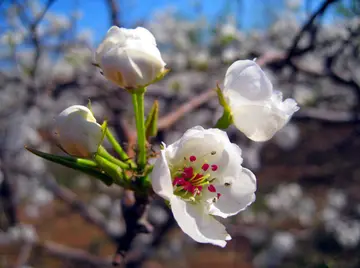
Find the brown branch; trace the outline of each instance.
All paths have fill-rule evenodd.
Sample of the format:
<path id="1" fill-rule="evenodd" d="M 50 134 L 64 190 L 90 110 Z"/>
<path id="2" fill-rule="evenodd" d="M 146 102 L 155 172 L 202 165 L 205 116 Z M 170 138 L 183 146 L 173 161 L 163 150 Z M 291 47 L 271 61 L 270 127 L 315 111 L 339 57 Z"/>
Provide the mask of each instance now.
<path id="1" fill-rule="evenodd" d="M 163 202 L 160 203 L 167 214 L 168 215 L 168 219 L 165 223 L 160 226 L 157 226 L 154 231 L 152 235 L 152 240 L 150 244 L 145 247 L 145 249 L 141 250 L 136 250 L 132 251 L 127 254 L 127 267 L 141 267 L 142 263 L 148 259 L 153 251 L 150 249 L 157 248 L 163 242 L 165 238 L 167 233 L 176 225 L 176 222 L 169 207 Z"/>
<path id="2" fill-rule="evenodd" d="M 26 101 L 25 110 L 34 105 L 36 97 L 38 91 L 34 82 L 38 66 L 42 51 L 42 48 L 37 31 L 37 27 L 44 17 L 46 13 L 51 6 L 56 0 L 47 0 L 46 4 L 42 10 L 33 20 L 33 21 L 28 17 L 26 13 L 25 8 L 20 2 L 16 2 L 18 14 L 23 23 L 29 27 L 29 38 L 31 42 L 34 47 L 34 56 L 31 67 L 29 71 L 28 91 L 28 96 Z"/>
<path id="3" fill-rule="evenodd" d="M 135 156 L 135 151 L 132 149 L 136 146 L 137 134 L 137 133 L 132 127 L 125 119 L 121 119 L 120 122 L 122 128 L 124 132 L 127 142 L 127 153 L 130 158 L 136 157 Z"/>
<path id="4" fill-rule="evenodd" d="M 347 79 L 336 73 L 334 69 L 335 64 L 337 60 L 340 56 L 343 51 L 350 45 L 351 45 L 351 41 L 352 39 L 356 40 L 360 35 L 360 30 L 355 30 L 353 31 L 349 30 L 349 36 L 347 39 L 343 40 L 341 44 L 337 50 L 331 55 L 327 57 L 325 61 L 326 73 L 330 78 L 339 83 L 352 88 L 355 95 L 357 97 L 358 105 L 360 104 L 360 85 L 351 77 Z"/>
<path id="5" fill-rule="evenodd" d="M 106 0 L 107 4 L 109 10 L 110 20 L 111 25 L 120 26 L 119 11 L 119 7 L 117 2 L 115 1 L 117 0 Z"/>
<path id="6" fill-rule="evenodd" d="M 78 200 L 75 194 L 70 190 L 60 186 L 54 180 L 47 178 L 47 186 L 55 195 L 58 198 L 64 202 L 68 205 L 89 223 L 90 223 L 97 227 L 115 241 L 117 238 L 116 234 L 112 233 L 107 227 L 107 222 L 103 214 L 93 207 L 89 207 L 85 205 L 82 201 Z"/>
<path id="7" fill-rule="evenodd" d="M 0 184 L 0 203 L 2 204 L 5 216 L 6 216 L 8 222 L 8 226 L 0 226 L 0 229 L 7 229 L 10 227 L 14 226 L 18 223 L 18 219 L 17 210 L 15 199 L 15 193 L 13 185 L 10 180 L 7 169 L 6 164 L 7 163 L 3 164 L 1 162 L 1 156 L 0 159 L 0 169 L 2 170 L 3 176 L 3 180 Z"/>
<path id="8" fill-rule="evenodd" d="M 212 98 L 216 96 L 216 93 L 214 89 L 209 89 L 203 93 L 193 98 L 189 101 L 182 105 L 176 110 L 175 111 L 170 113 L 164 117 L 159 120 L 158 124 L 158 128 L 159 130 L 163 130 L 171 127 L 173 124 L 184 116 L 208 101 Z"/>
<path id="9" fill-rule="evenodd" d="M 41 51 L 40 41 L 36 31 L 36 29 L 48 10 L 55 1 L 56 0 L 48 0 L 45 6 L 40 14 L 38 15 L 30 26 L 30 31 L 31 39 L 35 47 L 35 55 L 32 68 L 30 71 L 30 76 L 33 80 L 35 78 L 36 72 L 39 59 L 40 59 Z"/>
<path id="10" fill-rule="evenodd" d="M 293 115 L 294 120 L 315 120 L 326 123 L 339 124 L 348 124 L 359 123 L 360 119 L 358 118 L 354 118 L 353 114 L 351 112 L 347 111 L 335 111 L 326 109 L 314 108 L 303 108 Z"/>
<path id="11" fill-rule="evenodd" d="M 19 267 L 20 262 L 26 263 L 30 255 L 31 248 L 42 251 L 53 257 L 57 258 L 64 262 L 69 261 L 79 264 L 86 265 L 86 267 L 110 267 L 111 263 L 110 259 L 95 256 L 83 250 L 75 248 L 68 247 L 51 241 L 43 241 L 36 239 L 35 241 L 31 241 L 15 240 L 11 237 L 6 237 L 6 235 L 2 234 L 1 239 L 1 246 L 11 245 L 15 245 L 25 243 L 30 246 L 23 252 L 20 252 L 19 258 L 17 262 L 14 267 Z"/>
<path id="12" fill-rule="evenodd" d="M 317 17 L 321 16 L 331 4 L 335 3 L 338 0 L 325 0 L 320 6 L 310 17 L 308 21 L 304 24 L 302 28 L 293 40 L 292 45 L 291 45 L 288 53 L 287 54 L 287 59 L 291 59 L 294 54 L 296 53 L 298 44 L 305 33 L 309 31 L 312 27 Z"/>
<path id="13" fill-rule="evenodd" d="M 14 264 L 14 268 L 21 268 L 25 266 L 28 261 L 29 257 L 30 259 L 32 248 L 33 250 L 33 243 L 29 242 L 30 241 L 25 241 L 21 248 L 20 252 L 18 256 L 18 258 L 15 265 Z"/>
<path id="14" fill-rule="evenodd" d="M 141 196 L 139 195 L 135 196 L 135 193 L 131 191 L 125 191 L 125 194 L 122 203 L 123 218 L 124 218 L 126 225 L 126 230 L 123 236 L 118 240 L 118 244 L 117 249 L 112 262 L 114 266 L 122 264 L 128 261 L 128 257 L 127 254 L 131 247 L 133 241 L 139 233 L 149 233 L 153 231 L 153 227 L 147 222 L 147 214 L 149 203 L 149 197 L 146 195 Z"/>
<path id="15" fill-rule="evenodd" d="M 67 247 L 63 245 L 49 241 L 45 241 L 44 243 L 37 243 L 37 247 L 41 249 L 45 252 L 54 257 L 58 258 L 62 260 L 68 260 L 74 262 L 81 263 L 88 266 L 85 267 L 110 267 L 111 263 L 109 259 L 107 259 L 100 257 L 94 256 L 83 250 L 74 248 Z"/>

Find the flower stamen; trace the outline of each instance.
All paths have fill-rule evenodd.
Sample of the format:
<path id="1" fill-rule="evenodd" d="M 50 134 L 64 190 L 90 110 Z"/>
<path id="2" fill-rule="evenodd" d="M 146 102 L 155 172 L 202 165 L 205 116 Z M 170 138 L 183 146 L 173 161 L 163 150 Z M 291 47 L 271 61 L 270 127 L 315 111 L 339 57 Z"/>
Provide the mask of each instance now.
<path id="1" fill-rule="evenodd" d="M 189 159 L 190 161 L 191 162 L 195 162 L 196 160 L 196 156 L 192 155 L 192 157 L 191 155 Z"/>
<path id="2" fill-rule="evenodd" d="M 209 169 L 210 165 L 206 163 L 204 165 L 203 163 L 202 169 L 203 171 L 207 171 Z"/>
<path id="3" fill-rule="evenodd" d="M 175 173 L 173 174 L 174 178 L 173 180 L 174 192 L 175 193 L 185 199 L 191 201 L 199 201 L 200 196 L 204 186 L 207 185 L 207 189 L 212 193 L 216 193 L 215 199 L 217 200 L 221 194 L 217 193 L 215 186 L 211 184 L 216 178 L 211 178 L 211 174 L 208 172 L 211 167 L 212 172 L 218 170 L 218 165 L 214 164 L 210 164 L 203 158 L 210 153 L 208 153 L 201 157 L 198 157 L 194 155 L 190 155 L 189 157 L 184 157 L 184 160 L 187 161 L 182 168 L 177 169 Z M 198 160 L 202 158 L 201 162 L 204 161 L 200 167 L 200 169 L 197 169 L 198 165 L 191 164 Z M 213 150 L 210 154 L 213 155 L 217 153 Z"/>
<path id="4" fill-rule="evenodd" d="M 208 189 L 209 191 L 214 193 L 215 191 L 216 193 L 216 189 L 214 185 L 210 184 L 208 187 Z"/>

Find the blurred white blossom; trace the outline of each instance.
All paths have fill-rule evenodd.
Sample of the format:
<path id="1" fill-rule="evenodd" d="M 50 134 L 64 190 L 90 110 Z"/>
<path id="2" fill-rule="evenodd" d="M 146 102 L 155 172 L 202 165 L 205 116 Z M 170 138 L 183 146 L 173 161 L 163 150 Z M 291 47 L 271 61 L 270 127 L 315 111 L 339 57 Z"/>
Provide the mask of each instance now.
<path id="1" fill-rule="evenodd" d="M 281 148 L 285 150 L 289 150 L 293 149 L 297 146 L 300 139 L 300 131 L 297 125 L 292 123 L 289 123 L 286 125 L 275 134 L 274 139 L 275 143 Z"/>

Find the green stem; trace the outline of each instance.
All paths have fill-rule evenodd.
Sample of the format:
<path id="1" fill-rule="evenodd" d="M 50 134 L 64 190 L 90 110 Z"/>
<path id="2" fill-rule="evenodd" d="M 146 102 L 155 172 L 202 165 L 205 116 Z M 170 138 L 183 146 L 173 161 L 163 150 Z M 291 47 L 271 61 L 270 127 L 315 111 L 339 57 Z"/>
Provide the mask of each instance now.
<path id="1" fill-rule="evenodd" d="M 144 94 L 145 88 L 143 91 L 134 93 L 132 94 L 132 98 L 133 102 L 136 121 L 137 134 L 138 146 L 138 160 L 137 158 L 138 165 L 140 170 L 144 170 L 144 169 L 146 165 L 146 135 L 145 131 L 144 98 Z"/>
<path id="2" fill-rule="evenodd" d="M 127 153 L 126 153 L 118 142 L 113 135 L 109 129 L 107 128 L 105 133 L 107 138 L 113 147 L 116 152 L 120 157 L 120 159 L 124 162 L 129 163 L 132 169 L 136 169 L 136 165 L 132 159 L 128 157 Z"/>
<path id="3" fill-rule="evenodd" d="M 105 171 L 108 175 L 112 177 L 117 184 L 121 186 L 126 187 L 129 182 L 129 179 L 120 167 L 116 164 L 108 160 L 104 157 L 99 155 L 100 154 L 96 154 L 94 158 L 95 160 L 103 171 Z"/>
<path id="4" fill-rule="evenodd" d="M 116 158 L 109 153 L 107 151 L 103 146 L 100 146 L 97 152 L 97 154 L 109 161 L 115 164 L 121 168 L 121 169 L 126 170 L 131 169 L 130 164 L 124 162 Z"/>

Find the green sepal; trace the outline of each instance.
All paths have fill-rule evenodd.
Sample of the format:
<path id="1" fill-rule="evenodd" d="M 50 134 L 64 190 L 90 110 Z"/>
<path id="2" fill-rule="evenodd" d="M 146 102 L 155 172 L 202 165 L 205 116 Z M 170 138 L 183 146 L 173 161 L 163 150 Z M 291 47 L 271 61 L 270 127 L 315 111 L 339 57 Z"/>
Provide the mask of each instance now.
<path id="1" fill-rule="evenodd" d="M 113 179 L 109 176 L 98 169 L 97 163 L 89 159 L 79 158 L 68 156 L 59 156 L 46 153 L 37 150 L 29 147 L 25 147 L 28 151 L 38 156 L 47 160 L 82 172 L 96 178 L 100 180 L 109 186 L 113 183 Z"/>
<path id="2" fill-rule="evenodd" d="M 125 88 L 126 91 L 131 94 L 141 94 L 145 93 L 148 86 L 152 84 L 156 83 L 160 81 L 166 76 L 169 71 L 170 73 L 170 69 L 164 69 L 164 71 L 160 73 L 157 77 L 148 83 L 144 85 L 138 85 L 137 87 L 133 88 Z"/>
<path id="3" fill-rule="evenodd" d="M 158 121 L 159 109 L 159 104 L 157 100 L 155 100 L 149 113 L 146 120 L 145 125 L 145 131 L 147 140 L 150 137 L 155 137 L 157 134 L 158 130 L 157 125 Z"/>
<path id="4" fill-rule="evenodd" d="M 219 119 L 215 125 L 215 127 L 221 129 L 225 129 L 229 127 L 233 122 L 233 120 L 230 107 L 229 106 L 226 101 L 221 89 L 220 88 L 218 84 L 216 90 L 218 98 L 220 104 L 223 108 L 223 114 Z"/>
<path id="5" fill-rule="evenodd" d="M 150 82 L 147 86 L 151 84 L 157 83 L 158 82 L 162 80 L 170 71 L 170 69 L 164 69 L 164 71 L 157 76 L 154 80 Z"/>
<path id="6" fill-rule="evenodd" d="M 88 101 L 87 107 L 91 112 L 92 113 L 93 113 L 92 108 L 91 101 L 89 98 Z"/>
<path id="7" fill-rule="evenodd" d="M 102 135 L 99 145 L 99 147 L 100 147 L 106 135 L 106 134 L 108 127 L 107 120 L 106 120 L 102 123 L 101 127 Z"/>

